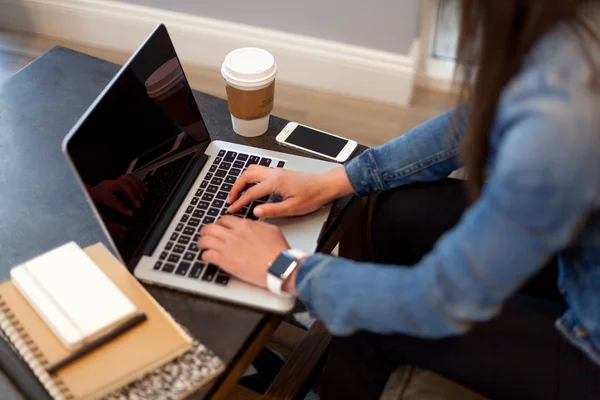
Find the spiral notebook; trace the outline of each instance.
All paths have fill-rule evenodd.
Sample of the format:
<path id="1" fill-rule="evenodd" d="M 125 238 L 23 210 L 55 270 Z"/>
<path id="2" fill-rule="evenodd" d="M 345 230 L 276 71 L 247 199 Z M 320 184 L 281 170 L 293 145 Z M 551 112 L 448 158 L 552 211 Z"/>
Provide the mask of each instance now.
<path id="1" fill-rule="evenodd" d="M 86 253 L 135 305 L 148 316 L 148 320 L 98 349 L 51 375 L 47 371 L 48 366 L 69 355 L 71 351 L 65 347 L 10 281 L 0 284 L 0 327 L 15 349 L 28 364 L 38 379 L 53 398 L 71 400 L 109 398 L 139 398 L 140 393 L 155 393 L 156 398 L 167 399 L 181 398 L 192 392 L 223 370 L 223 364 L 214 354 L 189 336 L 102 244 L 85 249 Z M 180 372 L 176 378 L 169 376 L 174 368 Z M 162 383 L 156 388 L 156 382 Z"/>

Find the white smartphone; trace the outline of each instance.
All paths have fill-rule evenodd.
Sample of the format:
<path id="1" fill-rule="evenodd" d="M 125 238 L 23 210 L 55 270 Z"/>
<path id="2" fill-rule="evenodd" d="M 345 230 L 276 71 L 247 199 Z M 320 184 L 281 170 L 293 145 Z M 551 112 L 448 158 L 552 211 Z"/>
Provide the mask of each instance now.
<path id="1" fill-rule="evenodd" d="M 282 145 L 330 160 L 338 162 L 344 162 L 348 160 L 357 147 L 357 142 L 316 129 L 293 122 L 289 122 L 276 138 L 277 142 Z"/>
<path id="2" fill-rule="evenodd" d="M 186 135 L 186 133 L 180 133 L 180 134 L 171 138 L 155 147 L 132 161 L 128 169 L 127 173 L 131 173 L 134 171 L 138 170 L 152 162 L 157 161 L 173 153 L 178 149 Z"/>

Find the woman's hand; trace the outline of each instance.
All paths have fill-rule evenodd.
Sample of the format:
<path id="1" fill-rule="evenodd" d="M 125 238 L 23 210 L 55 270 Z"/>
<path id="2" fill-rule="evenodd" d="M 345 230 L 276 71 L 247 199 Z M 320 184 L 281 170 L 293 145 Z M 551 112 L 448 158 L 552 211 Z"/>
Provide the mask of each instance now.
<path id="1" fill-rule="evenodd" d="M 272 194 L 278 194 L 284 199 L 280 202 L 263 204 L 255 208 L 254 213 L 256 217 L 271 217 L 304 215 L 314 211 L 336 198 L 352 193 L 351 185 L 343 167 L 337 168 L 326 173 L 318 174 L 293 171 L 277 168 L 269 168 L 261 166 L 251 165 L 239 178 L 231 189 L 228 201 L 231 205 L 228 210 L 229 213 L 234 213 L 254 200 Z M 243 192 L 247 185 L 258 183 Z"/>
<path id="2" fill-rule="evenodd" d="M 263 288 L 267 288 L 267 276 L 269 265 L 277 258 L 281 251 L 288 250 L 289 246 L 281 232 L 277 226 L 259 221 L 253 221 L 232 216 L 226 215 L 213 224 L 204 226 L 200 231 L 200 238 L 197 244 L 199 248 L 204 250 L 202 254 L 203 260 L 217 265 L 224 270 L 238 278 Z"/>

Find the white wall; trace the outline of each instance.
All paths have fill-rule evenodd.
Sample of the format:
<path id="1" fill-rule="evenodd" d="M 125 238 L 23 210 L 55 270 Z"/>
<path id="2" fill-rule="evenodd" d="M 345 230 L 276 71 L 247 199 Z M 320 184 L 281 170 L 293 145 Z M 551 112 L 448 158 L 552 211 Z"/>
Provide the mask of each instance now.
<path id="1" fill-rule="evenodd" d="M 401 54 L 407 54 L 418 32 L 420 0 L 122 0 L 131 3 L 246 24 L 250 25 L 320 38 L 358 46 Z"/>

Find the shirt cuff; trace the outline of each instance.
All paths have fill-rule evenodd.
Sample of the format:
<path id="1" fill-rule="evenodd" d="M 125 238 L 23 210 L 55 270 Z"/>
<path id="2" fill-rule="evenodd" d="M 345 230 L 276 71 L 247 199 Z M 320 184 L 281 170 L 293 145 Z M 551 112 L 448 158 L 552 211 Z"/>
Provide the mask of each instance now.
<path id="1" fill-rule="evenodd" d="M 361 154 L 344 165 L 347 176 L 355 193 L 360 196 L 363 196 L 382 191 L 383 189 L 383 183 L 380 178 L 378 169 L 374 155 L 373 149 L 368 149 Z"/>
<path id="2" fill-rule="evenodd" d="M 313 254 L 302 261 L 296 275 L 296 290 L 300 299 L 301 299 L 306 307 L 308 312 L 313 315 L 316 315 L 314 304 L 317 300 L 312 296 L 316 294 L 316 285 L 318 285 L 318 279 L 326 266 L 334 257 L 321 254 Z"/>

